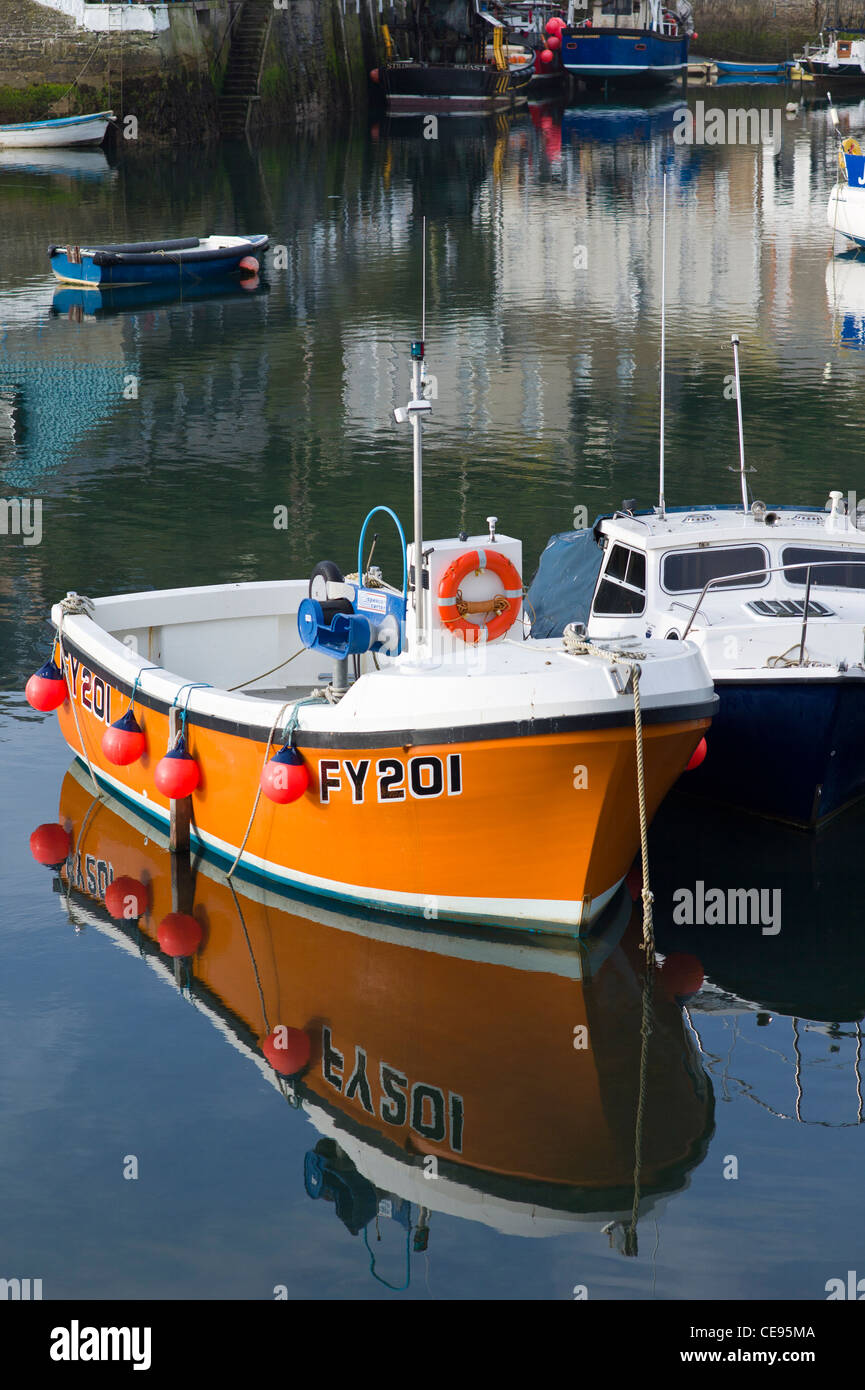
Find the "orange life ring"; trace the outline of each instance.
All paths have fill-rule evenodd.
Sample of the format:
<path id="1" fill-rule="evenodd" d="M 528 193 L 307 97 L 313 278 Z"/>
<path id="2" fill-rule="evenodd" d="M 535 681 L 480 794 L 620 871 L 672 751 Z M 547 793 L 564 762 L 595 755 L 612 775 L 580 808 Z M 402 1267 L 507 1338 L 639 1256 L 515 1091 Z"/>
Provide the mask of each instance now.
<path id="1" fill-rule="evenodd" d="M 495 640 L 509 630 L 519 615 L 523 593 L 521 577 L 512 562 L 500 551 L 486 549 L 465 553 L 451 563 L 441 576 L 438 589 L 438 604 L 439 614 L 444 626 L 467 642 L 479 642 L 484 634 L 487 641 Z M 498 576 L 504 586 L 504 592 L 487 600 L 467 601 L 463 599 L 460 586 L 466 575 L 488 569 Z M 496 613 L 490 624 L 477 624 L 468 620 L 467 613 Z"/>

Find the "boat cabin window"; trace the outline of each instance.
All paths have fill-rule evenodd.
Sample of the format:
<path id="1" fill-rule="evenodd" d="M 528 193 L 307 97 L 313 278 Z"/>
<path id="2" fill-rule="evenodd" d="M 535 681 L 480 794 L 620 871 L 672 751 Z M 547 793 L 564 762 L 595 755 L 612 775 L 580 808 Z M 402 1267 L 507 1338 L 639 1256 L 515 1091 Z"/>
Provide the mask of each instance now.
<path id="1" fill-rule="evenodd" d="M 783 549 L 782 561 L 785 565 L 804 564 L 820 562 L 820 567 L 812 570 L 811 585 L 815 587 L 865 589 L 865 551 L 860 555 L 856 552 L 816 547 L 800 547 L 790 546 Z M 804 587 L 807 581 L 807 569 L 785 569 L 784 576 L 789 584 Z"/>
<path id="2" fill-rule="evenodd" d="M 601 616 L 635 615 L 645 612 L 646 560 L 643 552 L 615 543 L 610 553 L 594 599 L 593 612 Z"/>
<path id="3" fill-rule="evenodd" d="M 739 577 L 753 571 L 767 569 L 770 563 L 767 552 L 760 546 L 743 546 L 713 547 L 668 552 L 662 557 L 661 584 L 665 591 L 674 593 L 700 592 L 710 580 L 733 576 L 729 581 L 716 585 L 716 589 L 729 588 L 758 587 L 768 583 L 768 576 L 759 574 L 746 578 Z"/>
<path id="4" fill-rule="evenodd" d="M 639 8 L 639 3 L 634 3 L 634 0 L 603 0 L 602 5 L 602 15 L 631 15 L 631 13 Z"/>

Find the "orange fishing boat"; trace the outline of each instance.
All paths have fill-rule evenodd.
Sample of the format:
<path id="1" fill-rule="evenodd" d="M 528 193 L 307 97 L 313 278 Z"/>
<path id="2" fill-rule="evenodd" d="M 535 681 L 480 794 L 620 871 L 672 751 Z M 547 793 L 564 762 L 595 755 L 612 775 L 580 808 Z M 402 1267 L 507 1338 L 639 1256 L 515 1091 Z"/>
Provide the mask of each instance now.
<path id="1" fill-rule="evenodd" d="M 317 565 L 311 579 L 177 589 L 84 600 L 73 594 L 52 609 L 56 659 L 28 682 L 28 697 L 41 709 L 58 707 L 62 734 L 98 784 L 164 827 L 186 814 L 190 842 L 241 875 L 381 909 L 433 918 L 580 933 L 593 923 L 614 895 L 640 846 L 640 830 L 688 763 L 715 710 L 716 698 L 702 658 L 689 644 L 658 641 L 588 644 L 575 628 L 550 641 L 532 639 L 523 618 L 522 545 L 489 522 L 489 534 L 424 540 L 421 504 L 421 423 L 425 412 L 422 341 L 412 345 L 413 399 L 395 415 L 413 427 L 415 500 L 413 545 L 389 508 L 374 508 L 361 530 L 356 575 L 346 578 L 331 561 Z M 376 511 L 389 512 L 400 533 L 403 561 L 402 586 L 387 585 L 362 553 L 367 524 Z"/>

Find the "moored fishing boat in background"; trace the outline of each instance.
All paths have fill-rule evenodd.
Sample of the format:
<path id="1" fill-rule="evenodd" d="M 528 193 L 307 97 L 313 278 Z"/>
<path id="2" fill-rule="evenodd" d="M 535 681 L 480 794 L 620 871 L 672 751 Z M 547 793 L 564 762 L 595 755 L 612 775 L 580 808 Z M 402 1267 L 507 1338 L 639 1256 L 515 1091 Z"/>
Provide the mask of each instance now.
<path id="1" fill-rule="evenodd" d="M 692 9 L 688 0 L 676 0 L 675 8 L 666 6 L 659 0 L 593 0 L 590 16 L 579 22 L 575 0 L 569 0 L 567 27 L 562 32 L 562 60 L 566 71 L 590 86 L 616 85 L 658 85 L 673 81 L 687 73 L 689 43 L 694 34 Z"/>
<path id="2" fill-rule="evenodd" d="M 827 27 L 819 36 L 816 46 L 806 45 L 803 53 L 796 57 L 791 71 L 794 75 L 803 74 L 820 85 L 830 80 L 845 89 L 852 89 L 865 85 L 865 30 L 836 27 Z"/>
<path id="3" fill-rule="evenodd" d="M 518 45 L 509 50 L 508 30 L 503 20 L 480 6 L 480 0 L 409 0 L 404 21 L 395 22 L 393 36 L 388 25 L 382 27 L 387 53 L 386 62 L 370 74 L 373 81 L 380 84 L 388 106 L 393 112 L 505 110 L 524 103 L 534 71 L 534 54 Z"/>

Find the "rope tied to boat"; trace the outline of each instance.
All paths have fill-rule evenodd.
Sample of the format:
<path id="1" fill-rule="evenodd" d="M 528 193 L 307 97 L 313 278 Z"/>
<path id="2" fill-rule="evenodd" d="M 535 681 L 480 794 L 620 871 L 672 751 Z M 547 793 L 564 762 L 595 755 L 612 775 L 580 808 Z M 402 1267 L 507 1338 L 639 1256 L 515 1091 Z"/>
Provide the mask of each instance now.
<path id="1" fill-rule="evenodd" d="M 180 726 L 172 747 L 176 748 L 181 740 L 185 737 L 189 700 L 192 690 L 196 688 L 213 688 L 210 682 L 187 682 L 179 687 L 173 699 L 171 708 L 179 708 L 179 699 L 183 690 L 187 690 L 183 708 L 181 711 Z"/>
<path id="2" fill-rule="evenodd" d="M 286 710 L 293 705 L 292 713 L 283 731 L 282 742 L 292 748 L 295 731 L 298 723 L 298 710 L 303 706 L 320 701 L 323 697 L 323 691 L 315 691 L 311 695 L 295 701 L 288 700 L 281 705 L 274 718 L 269 733 L 253 806 L 243 838 L 234 861 L 225 875 L 229 880 L 237 868 L 246 846 L 260 801 L 262 792 L 261 783 L 261 776 L 269 758 L 275 732 Z"/>
<path id="3" fill-rule="evenodd" d="M 650 888 L 648 838 L 648 818 L 646 804 L 644 754 L 640 689 L 640 661 L 646 659 L 647 653 L 640 651 L 623 651 L 610 647 L 601 647 L 589 640 L 576 624 L 567 624 L 563 634 L 565 649 L 571 655 L 597 656 L 613 665 L 620 665 L 628 669 L 628 680 L 621 693 L 626 693 L 630 685 L 633 695 L 637 787 L 642 873 L 643 936 L 642 947 L 646 954 L 647 967 L 654 966 L 655 952 L 653 925 L 653 894 Z"/>
<path id="4" fill-rule="evenodd" d="M 826 665 L 826 663 L 814 661 L 806 649 L 801 650 L 801 660 L 800 656 L 800 643 L 797 642 L 780 654 L 771 656 L 766 659 L 765 666 L 770 669 L 806 666 L 819 666 Z M 789 655 L 793 652 L 797 653 L 794 658 Z"/>
<path id="5" fill-rule="evenodd" d="M 60 603 L 61 614 L 57 632 L 57 643 L 60 654 L 60 667 L 62 672 L 68 664 L 71 668 L 71 662 L 66 653 L 63 642 L 63 624 L 67 615 L 81 615 L 93 618 L 94 605 L 91 599 L 74 591 L 68 591 L 65 597 Z M 70 702 L 81 751 L 86 761 L 89 773 L 97 794 L 97 799 L 102 799 L 102 792 L 86 748 L 79 721 L 74 691 L 70 695 Z"/>

